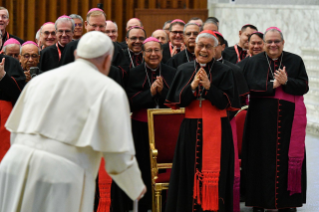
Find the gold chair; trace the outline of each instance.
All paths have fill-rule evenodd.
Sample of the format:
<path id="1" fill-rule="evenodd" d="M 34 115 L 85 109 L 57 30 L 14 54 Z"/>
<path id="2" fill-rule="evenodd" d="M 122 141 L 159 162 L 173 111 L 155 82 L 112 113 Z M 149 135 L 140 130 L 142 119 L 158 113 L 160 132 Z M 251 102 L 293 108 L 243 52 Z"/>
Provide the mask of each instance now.
<path id="1" fill-rule="evenodd" d="M 172 169 L 172 164 L 175 150 L 175 146 L 177 141 L 180 127 L 182 120 L 184 119 L 185 109 L 181 108 L 176 110 L 168 109 L 148 109 L 148 120 L 149 138 L 151 169 L 152 191 L 152 212 L 162 212 L 162 190 L 167 190 L 169 186 L 170 172 L 171 167 Z M 159 173 L 160 169 L 167 171 L 163 173 Z"/>

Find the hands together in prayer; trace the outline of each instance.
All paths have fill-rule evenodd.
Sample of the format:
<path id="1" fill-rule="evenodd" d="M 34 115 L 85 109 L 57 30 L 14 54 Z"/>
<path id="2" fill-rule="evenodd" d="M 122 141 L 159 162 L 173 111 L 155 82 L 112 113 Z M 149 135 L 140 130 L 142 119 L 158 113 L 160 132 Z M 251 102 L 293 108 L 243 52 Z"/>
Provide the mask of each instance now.
<path id="1" fill-rule="evenodd" d="M 163 89 L 163 80 L 161 76 L 157 76 L 155 81 L 153 83 L 150 89 L 152 96 L 156 95 L 158 92 L 160 95 Z"/>
<path id="2" fill-rule="evenodd" d="M 207 90 L 209 90 L 210 86 L 210 82 L 208 78 L 208 76 L 206 72 L 203 68 L 200 68 L 196 75 L 195 75 L 194 79 L 191 84 L 192 89 L 195 90 L 199 84 L 199 83 L 203 85 L 203 87 Z"/>

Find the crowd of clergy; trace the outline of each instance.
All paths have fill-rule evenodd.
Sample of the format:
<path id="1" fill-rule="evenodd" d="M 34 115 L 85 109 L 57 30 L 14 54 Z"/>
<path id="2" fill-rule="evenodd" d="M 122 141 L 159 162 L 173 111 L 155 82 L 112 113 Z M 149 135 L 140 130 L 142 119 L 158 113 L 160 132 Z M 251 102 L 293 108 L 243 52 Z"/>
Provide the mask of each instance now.
<path id="1" fill-rule="evenodd" d="M 0 7 L 0 42 L 1 46 L 0 65 L 4 65 L 4 71 L 0 72 L 0 162 L 10 147 L 10 134 L 4 126 L 16 101 L 26 85 L 39 75 L 44 75 L 74 61 L 77 47 L 85 28 L 86 32 L 95 31 L 103 32 L 113 41 L 114 49 L 109 77 L 119 84 L 125 91 L 130 104 L 132 131 L 137 160 L 147 192 L 139 203 L 139 212 L 146 212 L 152 209 L 152 193 L 147 117 L 147 108 L 175 108 L 185 107 L 185 118 L 181 125 L 176 146 L 168 193 L 162 198 L 165 212 L 217 211 L 224 212 L 240 212 L 240 200 L 257 212 L 272 208 L 281 211 L 295 211 L 306 202 L 306 168 L 305 143 L 306 111 L 302 96 L 308 92 L 308 78 L 303 61 L 300 56 L 284 51 L 284 32 L 272 25 L 263 32 L 258 30 L 258 22 L 238 26 L 238 42 L 232 46 L 228 46 L 227 35 L 219 32 L 219 20 L 215 17 L 210 17 L 204 20 L 195 17 L 188 20 L 175 19 L 166 21 L 161 28 L 147 36 L 141 20 L 132 17 L 126 24 L 126 35 L 124 41 L 119 40 L 117 23 L 107 19 L 103 10 L 96 8 L 91 9 L 85 18 L 75 14 L 61 16 L 54 22 L 45 22 L 36 33 L 34 41 L 24 41 L 6 30 L 10 18 L 7 8 Z M 124 212 L 132 210 L 131 200 L 114 182 L 111 191 L 111 211 Z M 245 105 L 249 105 L 243 134 L 242 155 L 239 159 L 235 118 L 237 112 Z M 98 200 L 96 204 L 94 210 L 98 209 Z"/>

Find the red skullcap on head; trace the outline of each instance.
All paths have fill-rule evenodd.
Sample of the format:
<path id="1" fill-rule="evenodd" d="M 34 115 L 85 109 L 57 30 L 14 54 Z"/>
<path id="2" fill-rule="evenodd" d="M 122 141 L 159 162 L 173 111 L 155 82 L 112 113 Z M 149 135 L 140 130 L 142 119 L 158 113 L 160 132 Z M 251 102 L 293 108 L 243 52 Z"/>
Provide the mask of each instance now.
<path id="1" fill-rule="evenodd" d="M 94 11 L 99 11 L 104 12 L 102 9 L 98 8 L 93 8 L 89 10 L 87 14 Z"/>
<path id="2" fill-rule="evenodd" d="M 151 41 L 156 42 L 160 43 L 161 42 L 157 39 L 153 37 L 150 37 L 146 39 L 143 43 L 144 44 L 149 42 L 153 42 Z"/>
<path id="3" fill-rule="evenodd" d="M 182 20 L 180 19 L 176 19 L 172 21 L 171 24 L 175 22 L 180 22 L 184 24 L 186 23 Z"/>
<path id="4" fill-rule="evenodd" d="M 268 31 L 272 29 L 274 29 L 280 32 L 283 32 L 277 27 L 270 27 L 265 30 Z"/>
<path id="5" fill-rule="evenodd" d="M 65 18 L 72 19 L 72 18 L 66 15 L 63 15 L 58 18 L 58 19 Z"/>
<path id="6" fill-rule="evenodd" d="M 210 30 L 203 30 L 203 31 L 198 34 L 200 34 L 207 33 L 213 35 L 215 38 L 216 36 L 215 32 L 214 32 Z"/>
<path id="7" fill-rule="evenodd" d="M 34 45 L 38 47 L 38 46 L 35 42 L 31 41 L 27 41 L 23 43 L 22 46 L 24 46 L 28 44 L 30 44 Z"/>
<path id="8" fill-rule="evenodd" d="M 42 25 L 43 26 L 44 26 L 48 24 L 56 24 L 52 22 L 47 22 Z"/>
<path id="9" fill-rule="evenodd" d="M 215 36 L 216 34 L 222 37 L 223 38 L 224 38 L 222 34 L 220 32 L 214 31 Z"/>
<path id="10" fill-rule="evenodd" d="M 4 44 L 3 47 L 8 45 L 11 44 L 16 44 L 21 45 L 19 41 L 13 38 L 8 39 Z"/>

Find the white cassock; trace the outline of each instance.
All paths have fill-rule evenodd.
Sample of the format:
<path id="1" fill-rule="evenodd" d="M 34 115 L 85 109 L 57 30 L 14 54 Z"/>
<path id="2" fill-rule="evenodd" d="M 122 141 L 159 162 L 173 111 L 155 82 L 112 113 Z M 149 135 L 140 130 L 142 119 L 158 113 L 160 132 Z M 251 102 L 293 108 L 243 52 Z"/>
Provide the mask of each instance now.
<path id="1" fill-rule="evenodd" d="M 131 132 L 131 126 L 128 101 L 124 90 L 111 79 L 100 73 L 94 65 L 84 59 L 78 59 L 73 63 L 45 73 L 31 80 L 24 89 L 11 114 L 6 124 L 7 129 L 12 133 L 10 149 L 0 164 L 0 212 L 93 212 L 95 182 L 102 156 L 106 162 L 105 167 L 108 173 L 114 180 L 128 195 L 133 200 L 137 198 L 144 187 L 138 165 L 134 156 L 135 152 Z"/>

